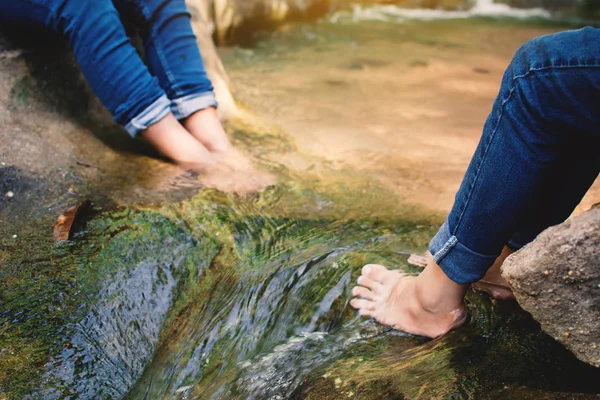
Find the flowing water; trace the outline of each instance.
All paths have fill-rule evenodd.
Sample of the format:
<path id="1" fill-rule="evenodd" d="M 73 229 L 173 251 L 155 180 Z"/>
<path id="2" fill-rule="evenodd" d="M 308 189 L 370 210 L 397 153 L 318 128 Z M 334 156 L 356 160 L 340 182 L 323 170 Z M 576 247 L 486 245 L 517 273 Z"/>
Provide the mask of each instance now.
<path id="1" fill-rule="evenodd" d="M 432 341 L 388 329 L 361 318 L 349 307 L 350 291 L 364 263 L 380 263 L 417 274 L 407 262 L 408 254 L 423 252 L 442 220 L 448 201 L 420 201 L 411 193 L 424 191 L 418 160 L 387 157 L 388 148 L 403 152 L 394 125 L 409 130 L 438 158 L 452 150 L 459 161 L 450 168 L 462 171 L 476 140 L 468 133 L 477 126 L 485 108 L 477 105 L 494 96 L 486 75 L 501 74 L 502 63 L 526 36 L 553 30 L 544 23 L 478 20 L 427 22 L 405 20 L 416 16 L 389 5 L 339 12 L 318 23 L 303 25 L 260 39 L 257 48 L 231 50 L 224 55 L 241 99 L 264 116 L 273 116 L 286 130 L 315 129 L 315 136 L 290 136 L 251 125 L 232 126 L 235 145 L 252 153 L 260 166 L 276 176 L 276 183 L 259 194 L 240 197 L 206 189 L 191 198 L 157 207 L 132 206 L 92 216 L 71 242 L 55 245 L 49 253 L 36 256 L 17 249 L 0 272 L 3 284 L 0 333 L 4 335 L 0 356 L 7 367 L 1 373 L 0 398 L 170 399 L 399 399 L 430 398 L 513 399 L 598 398 L 600 371 L 583 364 L 539 329 L 539 325 L 515 304 L 498 303 L 478 292 L 468 293 L 469 323 L 446 337 Z M 365 88 L 390 74 L 421 96 L 418 108 L 413 97 L 397 99 L 407 107 L 390 109 L 396 87 L 376 92 L 382 97 L 371 101 Z M 543 10 L 521 12 L 480 0 L 469 14 L 452 14 L 452 19 L 492 13 L 548 17 Z M 434 134 L 452 111 L 458 117 L 450 126 L 460 133 L 455 137 Z M 442 179 L 454 183 L 430 187 L 428 193 L 452 189 L 460 177 L 444 172 Z M 473 34 L 494 38 L 486 52 L 474 47 Z M 463 110 L 450 100 L 459 92 L 472 94 Z M 369 117 L 378 120 L 365 136 L 355 125 Z M 355 106 L 364 99 L 370 111 L 381 105 L 374 117 Z M 194 175 L 174 183 L 189 192 Z M 445 87 L 422 77 L 444 76 Z M 508 45 L 497 39 L 498 32 L 512 35 Z M 451 59 L 457 55 L 467 67 L 452 67 Z M 466 75 L 477 83 L 465 89 Z M 432 93 L 439 95 L 428 103 L 421 101 Z M 24 358 L 31 360 L 28 369 L 18 362 Z M 398 65 L 409 81 L 399 79 Z M 432 168 L 444 169 L 448 166 L 440 162 Z"/>

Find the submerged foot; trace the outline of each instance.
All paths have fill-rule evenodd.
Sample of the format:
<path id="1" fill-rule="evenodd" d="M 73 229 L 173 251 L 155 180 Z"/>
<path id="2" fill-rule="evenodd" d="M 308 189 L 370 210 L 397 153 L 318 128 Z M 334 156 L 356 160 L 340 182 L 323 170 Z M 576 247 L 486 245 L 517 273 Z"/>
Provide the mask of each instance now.
<path id="1" fill-rule="evenodd" d="M 358 310 L 360 315 L 374 318 L 378 322 L 392 327 L 399 330 L 432 338 L 442 336 L 451 330 L 463 324 L 466 319 L 466 313 L 463 301 L 464 294 L 468 286 L 456 284 L 446 277 L 436 264 L 432 261 L 418 277 L 407 276 L 397 271 L 391 271 L 380 265 L 366 265 L 363 269 L 358 281 L 359 286 L 353 288 L 353 294 L 355 298 L 350 302 L 351 306 Z"/>
<path id="2" fill-rule="evenodd" d="M 501 276 L 501 267 L 507 257 L 515 251 L 510 248 L 505 246 L 502 252 L 490 269 L 487 272 L 484 278 L 472 285 L 474 289 L 488 293 L 489 295 L 498 300 L 514 300 L 515 297 L 507 281 Z"/>

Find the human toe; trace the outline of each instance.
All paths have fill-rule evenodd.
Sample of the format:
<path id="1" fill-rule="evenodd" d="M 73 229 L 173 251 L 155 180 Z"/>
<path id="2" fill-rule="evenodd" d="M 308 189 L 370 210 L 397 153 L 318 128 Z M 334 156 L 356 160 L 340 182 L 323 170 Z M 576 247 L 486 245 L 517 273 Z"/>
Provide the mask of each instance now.
<path id="1" fill-rule="evenodd" d="M 379 282 L 374 281 L 364 275 L 362 275 L 357 279 L 357 283 L 361 286 L 368 289 L 369 290 L 374 293 L 378 293 L 383 289 L 383 285 Z"/>
<path id="2" fill-rule="evenodd" d="M 354 297 L 370 300 L 374 300 L 375 296 L 375 294 L 370 290 L 364 287 L 359 286 L 352 288 L 352 293 Z"/>
<path id="3" fill-rule="evenodd" d="M 389 280 L 390 274 L 392 272 L 385 267 L 381 265 L 375 264 L 368 264 L 363 267 L 362 271 L 362 275 L 376 282 L 383 283 Z"/>
<path id="4" fill-rule="evenodd" d="M 359 298 L 355 298 L 350 301 L 350 305 L 354 308 L 360 310 L 373 311 L 375 306 L 375 305 L 372 301 L 365 299 Z"/>

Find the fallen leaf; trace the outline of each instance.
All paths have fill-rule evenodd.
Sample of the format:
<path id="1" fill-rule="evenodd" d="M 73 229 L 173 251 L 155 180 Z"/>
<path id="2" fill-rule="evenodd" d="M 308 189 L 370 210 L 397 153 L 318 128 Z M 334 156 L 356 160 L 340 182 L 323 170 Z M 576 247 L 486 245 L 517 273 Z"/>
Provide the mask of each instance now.
<path id="1" fill-rule="evenodd" d="M 60 241 L 68 241 L 71 235 L 71 230 L 74 224 L 81 215 L 91 204 L 90 200 L 86 200 L 81 203 L 66 210 L 63 214 L 59 216 L 54 227 L 54 234 L 55 240 Z"/>

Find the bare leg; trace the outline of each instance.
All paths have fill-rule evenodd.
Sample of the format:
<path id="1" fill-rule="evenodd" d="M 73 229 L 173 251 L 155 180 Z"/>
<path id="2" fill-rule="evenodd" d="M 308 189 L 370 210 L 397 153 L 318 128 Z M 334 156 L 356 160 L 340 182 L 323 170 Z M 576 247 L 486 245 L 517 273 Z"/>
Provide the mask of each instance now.
<path id="1" fill-rule="evenodd" d="M 211 152 L 221 153 L 225 153 L 231 150 L 231 144 L 227 136 L 219 119 L 216 109 L 210 106 L 209 108 L 196 112 L 184 120 L 183 124 L 187 130 Z"/>
<path id="2" fill-rule="evenodd" d="M 464 323 L 466 319 L 466 314 L 463 298 L 469 286 L 455 283 L 448 278 L 436 263 L 431 260 L 425 269 L 418 277 L 406 276 L 397 271 L 391 271 L 380 265 L 366 265 L 363 269 L 358 281 L 359 286 L 353 288 L 353 294 L 355 298 L 350 302 L 351 306 L 359 310 L 360 315 L 374 318 L 378 322 L 406 332 L 434 338 L 441 336 Z"/>
<path id="3" fill-rule="evenodd" d="M 215 164 L 216 161 L 213 155 L 182 126 L 171 113 L 157 123 L 140 133 L 140 136 L 158 150 L 162 154 L 177 163 L 186 167 L 203 168 Z"/>

